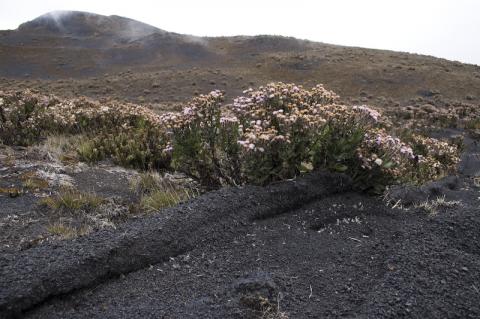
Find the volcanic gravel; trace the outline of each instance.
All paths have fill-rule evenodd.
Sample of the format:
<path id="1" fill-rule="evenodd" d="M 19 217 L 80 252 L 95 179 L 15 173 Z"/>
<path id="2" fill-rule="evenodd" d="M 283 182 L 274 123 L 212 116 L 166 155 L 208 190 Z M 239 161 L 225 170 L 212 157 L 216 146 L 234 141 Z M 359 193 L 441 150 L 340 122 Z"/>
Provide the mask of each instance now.
<path id="1" fill-rule="evenodd" d="M 354 318 L 480 318 L 480 192 L 474 181 L 475 175 L 463 173 L 417 188 L 401 187 L 390 190 L 390 200 L 398 205 L 395 209 L 387 205 L 385 200 L 352 191 L 348 178 L 333 174 L 317 173 L 295 180 L 262 187 L 229 188 L 210 193 L 158 215 L 127 222 L 116 230 L 101 231 L 78 239 L 35 247 L 19 253 L 5 254 L 0 258 L 0 317 L 52 318 Z M 450 205 L 440 205 L 434 213 L 429 213 L 411 204 L 419 199 L 434 201 L 443 197 Z M 478 171 L 478 161 L 462 162 L 463 172 Z M 480 150 L 472 140 L 467 149 L 469 159 Z"/>

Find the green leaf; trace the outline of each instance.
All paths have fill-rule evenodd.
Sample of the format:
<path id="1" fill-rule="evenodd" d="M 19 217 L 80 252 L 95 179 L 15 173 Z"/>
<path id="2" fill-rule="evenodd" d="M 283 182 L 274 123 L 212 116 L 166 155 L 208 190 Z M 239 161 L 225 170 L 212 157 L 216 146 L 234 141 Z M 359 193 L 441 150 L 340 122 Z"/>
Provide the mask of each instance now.
<path id="1" fill-rule="evenodd" d="M 383 165 L 383 167 L 388 169 L 394 166 L 394 163 L 391 161 L 387 161 L 389 162 L 385 162 Z"/>
<path id="2" fill-rule="evenodd" d="M 347 166 L 343 164 L 337 164 L 334 166 L 334 170 L 338 172 L 346 172 L 344 171 L 348 170 L 348 166 Z"/>

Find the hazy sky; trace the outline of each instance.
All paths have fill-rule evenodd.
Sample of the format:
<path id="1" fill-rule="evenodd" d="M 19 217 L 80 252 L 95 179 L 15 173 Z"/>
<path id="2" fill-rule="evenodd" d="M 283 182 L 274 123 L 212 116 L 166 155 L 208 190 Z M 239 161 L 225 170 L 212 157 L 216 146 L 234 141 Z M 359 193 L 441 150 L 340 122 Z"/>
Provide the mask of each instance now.
<path id="1" fill-rule="evenodd" d="M 15 29 L 20 24 L 47 12 L 57 10 L 77 10 L 109 15 L 120 15 L 145 22 L 165 30 L 202 36 L 274 34 L 313 40 L 327 43 L 421 53 L 480 65 L 480 0 L 309 0 L 240 0 L 236 1 L 218 0 L 174 0 L 170 1 L 138 0 L 125 1 L 113 0 L 83 0 L 79 1 L 59 0 L 0 0 L 0 29 Z"/>

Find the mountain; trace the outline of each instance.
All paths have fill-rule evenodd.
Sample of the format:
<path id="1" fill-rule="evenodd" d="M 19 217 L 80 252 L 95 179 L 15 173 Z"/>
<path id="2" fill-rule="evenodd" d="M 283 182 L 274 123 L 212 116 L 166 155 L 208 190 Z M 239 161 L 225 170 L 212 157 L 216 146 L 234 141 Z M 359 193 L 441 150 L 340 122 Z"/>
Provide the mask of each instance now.
<path id="1" fill-rule="evenodd" d="M 50 34 L 59 36 L 66 35 L 77 37 L 102 36 L 111 37 L 115 37 L 123 39 L 137 39 L 155 33 L 163 33 L 164 31 L 147 24 L 130 19 L 117 16 L 105 16 L 86 12 L 70 11 L 54 11 L 43 15 L 31 21 L 24 23 L 19 26 L 18 31 L 25 33 Z"/>
<path id="2" fill-rule="evenodd" d="M 185 100 L 196 94 L 218 88 L 226 91 L 228 96 L 232 96 L 251 86 L 257 86 L 273 81 L 295 82 L 307 86 L 322 83 L 352 103 L 367 103 L 382 107 L 406 106 L 414 104 L 436 103 L 439 98 L 443 104 L 453 102 L 479 103 L 480 95 L 480 67 L 416 54 L 333 45 L 279 36 L 269 36 L 201 37 L 168 32 L 138 21 L 117 16 L 105 16 L 91 13 L 58 11 L 46 14 L 23 24 L 16 30 L 0 31 L 0 87 L 41 89 L 63 96 L 87 95 L 96 98 L 111 98 L 145 103 L 175 104 Z"/>

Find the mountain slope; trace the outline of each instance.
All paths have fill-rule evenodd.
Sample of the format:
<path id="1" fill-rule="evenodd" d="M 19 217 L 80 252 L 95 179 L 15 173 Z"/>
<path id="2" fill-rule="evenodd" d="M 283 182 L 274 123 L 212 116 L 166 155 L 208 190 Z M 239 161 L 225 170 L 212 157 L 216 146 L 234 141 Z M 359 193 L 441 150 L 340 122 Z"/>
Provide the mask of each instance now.
<path id="1" fill-rule="evenodd" d="M 195 94 L 207 92 L 215 88 L 225 90 L 228 96 L 232 96 L 251 86 L 261 85 L 273 81 L 293 82 L 309 86 L 322 82 L 352 103 L 368 103 L 380 107 L 431 103 L 478 103 L 480 96 L 480 67 L 426 56 L 398 52 L 339 46 L 277 36 L 198 37 L 167 32 L 131 19 L 114 16 L 104 16 L 80 12 L 58 12 L 44 15 L 20 26 L 16 31 L 0 31 L 0 87 L 42 89 L 66 97 L 85 95 L 97 98 L 109 98 L 166 105 L 181 102 Z"/>

